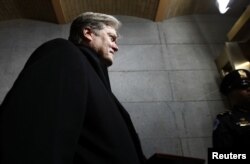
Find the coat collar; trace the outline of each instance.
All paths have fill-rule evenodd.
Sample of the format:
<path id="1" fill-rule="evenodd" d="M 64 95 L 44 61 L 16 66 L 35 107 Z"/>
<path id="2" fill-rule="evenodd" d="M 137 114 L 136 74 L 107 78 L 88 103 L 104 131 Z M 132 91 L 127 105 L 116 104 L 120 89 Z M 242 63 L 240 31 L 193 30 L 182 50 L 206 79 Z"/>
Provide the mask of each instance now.
<path id="1" fill-rule="evenodd" d="M 77 45 L 77 48 L 78 46 L 80 50 L 81 50 L 88 60 L 100 78 L 103 82 L 107 89 L 111 92 L 110 79 L 109 81 L 108 69 L 106 65 L 102 63 L 97 53 L 95 52 L 90 48 L 86 46 L 82 45 Z"/>

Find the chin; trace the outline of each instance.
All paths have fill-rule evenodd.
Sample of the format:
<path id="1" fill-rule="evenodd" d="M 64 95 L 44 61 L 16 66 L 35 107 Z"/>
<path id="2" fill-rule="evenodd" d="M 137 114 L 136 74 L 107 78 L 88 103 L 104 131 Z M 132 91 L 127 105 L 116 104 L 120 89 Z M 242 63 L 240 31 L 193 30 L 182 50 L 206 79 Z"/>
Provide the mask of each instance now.
<path id="1" fill-rule="evenodd" d="M 105 59 L 106 61 L 109 65 L 109 66 L 113 64 L 113 56 L 109 56 Z"/>
<path id="2" fill-rule="evenodd" d="M 113 64 L 113 60 L 109 59 L 105 59 L 105 61 L 104 59 L 105 63 L 108 67 L 112 65 Z"/>
<path id="3" fill-rule="evenodd" d="M 107 66 L 111 66 L 113 63 L 114 62 L 111 61 L 107 62 Z"/>

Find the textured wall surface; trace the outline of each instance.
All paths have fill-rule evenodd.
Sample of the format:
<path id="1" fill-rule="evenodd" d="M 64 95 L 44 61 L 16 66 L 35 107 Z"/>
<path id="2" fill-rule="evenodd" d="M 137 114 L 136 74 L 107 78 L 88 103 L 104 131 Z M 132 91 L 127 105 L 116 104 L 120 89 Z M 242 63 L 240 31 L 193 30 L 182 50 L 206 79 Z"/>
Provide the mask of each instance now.
<path id="1" fill-rule="evenodd" d="M 147 157 L 151 156 L 154 152 L 159 152 L 193 157 L 206 158 L 207 154 L 207 149 L 211 144 L 212 125 L 215 115 L 224 109 L 222 98 L 218 91 L 219 76 L 215 65 L 214 60 L 222 50 L 226 38 L 226 34 L 234 23 L 236 19 L 225 16 L 203 15 L 193 15 L 191 16 L 177 17 L 162 22 L 156 23 L 149 20 L 132 17 L 122 16 L 118 16 L 123 24 L 119 41 L 120 48 L 115 59 L 115 64 L 109 68 L 112 89 L 115 94 L 129 112 L 140 137 L 144 151 Z M 42 43 L 48 40 L 59 37 L 66 38 L 68 37 L 69 24 L 61 25 L 38 21 L 19 19 L 21 20 L 4 21 L 0 23 L 0 103 L 12 85 L 27 59 L 34 49 Z"/>

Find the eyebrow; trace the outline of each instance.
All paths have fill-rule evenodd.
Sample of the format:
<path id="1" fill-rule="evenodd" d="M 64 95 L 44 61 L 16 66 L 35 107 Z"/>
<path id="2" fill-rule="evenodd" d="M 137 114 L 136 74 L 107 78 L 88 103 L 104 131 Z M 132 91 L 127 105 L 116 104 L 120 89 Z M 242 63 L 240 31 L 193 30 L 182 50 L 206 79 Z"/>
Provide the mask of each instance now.
<path id="1" fill-rule="evenodd" d="M 117 41 L 119 38 L 119 34 L 115 33 L 111 33 L 109 32 L 107 33 L 111 38 L 112 36 L 114 40 Z"/>
<path id="2" fill-rule="evenodd" d="M 108 35 L 110 35 L 110 36 L 118 38 L 119 36 L 120 35 L 116 33 L 116 34 L 109 32 L 108 31 Z"/>

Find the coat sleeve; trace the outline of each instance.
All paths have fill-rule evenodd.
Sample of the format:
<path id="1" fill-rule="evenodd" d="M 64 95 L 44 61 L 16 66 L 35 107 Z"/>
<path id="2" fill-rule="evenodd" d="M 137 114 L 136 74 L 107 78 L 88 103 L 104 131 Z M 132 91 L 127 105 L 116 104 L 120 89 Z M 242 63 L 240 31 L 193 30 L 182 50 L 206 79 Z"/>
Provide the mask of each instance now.
<path id="1" fill-rule="evenodd" d="M 69 164 L 73 162 L 74 154 L 84 117 L 86 108 L 87 90 L 87 84 L 88 78 L 86 68 L 87 64 L 83 54 L 79 50 L 79 49 L 70 42 L 63 39 L 57 39 L 48 42 L 39 47 L 31 56 L 3 102 L 1 106 L 0 121 L 0 163 L 33 164 L 53 164 L 57 163 L 64 164 Z"/>
<path id="2" fill-rule="evenodd" d="M 232 133 L 230 129 L 230 128 L 226 122 L 227 119 L 224 119 L 217 116 L 216 120 L 215 118 L 213 133 L 213 147 L 217 149 L 222 149 L 228 150 L 226 149 L 232 148 L 233 142 L 233 138 Z"/>

